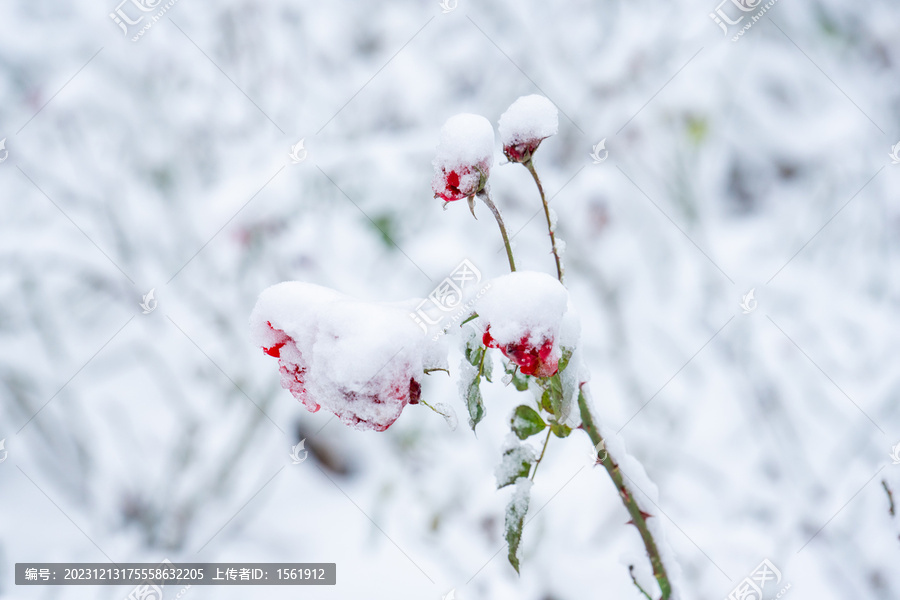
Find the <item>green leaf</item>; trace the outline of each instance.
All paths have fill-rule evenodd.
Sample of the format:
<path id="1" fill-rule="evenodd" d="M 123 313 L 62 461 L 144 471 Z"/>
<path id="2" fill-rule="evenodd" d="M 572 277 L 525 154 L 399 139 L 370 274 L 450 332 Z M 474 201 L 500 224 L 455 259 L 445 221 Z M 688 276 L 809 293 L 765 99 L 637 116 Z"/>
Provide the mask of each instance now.
<path id="1" fill-rule="evenodd" d="M 467 387 L 466 402 L 469 415 L 469 424 L 474 432 L 475 426 L 483 419 L 485 412 L 484 404 L 480 389 L 480 378 L 476 373 L 474 377 Z"/>
<path id="2" fill-rule="evenodd" d="M 539 413 L 529 406 L 525 405 L 520 405 L 515 410 L 511 419 L 511 429 L 520 440 L 524 440 L 531 436 L 539 433 L 545 429 L 546 425 Z"/>
<path id="3" fill-rule="evenodd" d="M 519 479 L 528 477 L 535 459 L 533 450 L 529 446 L 519 445 L 515 445 L 505 450 L 502 456 L 500 465 L 496 472 L 498 489 L 514 484 Z"/>
<path id="4" fill-rule="evenodd" d="M 473 366 L 479 367 L 481 363 L 482 357 L 485 351 L 484 347 L 476 345 L 472 345 L 471 339 L 470 342 L 466 344 L 465 355 L 466 360 Z"/>
<path id="5" fill-rule="evenodd" d="M 513 567 L 519 574 L 519 563 L 518 552 L 523 530 L 525 516 L 528 509 L 530 493 L 532 482 L 526 478 L 521 478 L 516 481 L 513 496 L 507 508 L 505 518 L 505 536 L 508 546 L 508 560 Z"/>
<path id="6" fill-rule="evenodd" d="M 572 428 L 566 425 L 559 423 L 555 421 L 551 421 L 550 426 L 551 430 L 553 434 L 560 438 L 564 438 L 569 436 L 572 432 Z"/>
<path id="7" fill-rule="evenodd" d="M 510 380 L 518 392 L 527 391 L 529 386 L 528 381 L 528 376 L 520 373 L 516 365 L 512 361 L 506 362 L 505 373 L 510 376 Z"/>
<path id="8" fill-rule="evenodd" d="M 548 412 L 552 412 L 552 408 L 550 398 L 550 392 L 545 388 L 540 400 L 539 404 L 540 408 Z"/>
<path id="9" fill-rule="evenodd" d="M 460 323 L 460 326 L 464 325 L 475 319 L 479 316 L 478 314 L 473 312 L 473 313 Z"/>
<path id="10" fill-rule="evenodd" d="M 573 349 L 567 348 L 563 348 L 561 358 L 558 364 L 558 372 L 560 373 L 564 371 L 567 367 L 569 363 L 573 353 Z"/>

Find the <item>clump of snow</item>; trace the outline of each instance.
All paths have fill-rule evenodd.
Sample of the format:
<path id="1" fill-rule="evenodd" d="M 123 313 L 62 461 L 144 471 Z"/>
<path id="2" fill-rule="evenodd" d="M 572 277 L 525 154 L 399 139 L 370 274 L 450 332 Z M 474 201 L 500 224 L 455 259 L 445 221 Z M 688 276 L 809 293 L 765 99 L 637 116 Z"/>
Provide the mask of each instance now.
<path id="1" fill-rule="evenodd" d="M 481 165 L 486 163 L 489 168 L 493 161 L 494 144 L 495 140 L 493 127 L 485 117 L 473 114 L 463 113 L 449 118 L 441 128 L 439 143 L 434 161 L 435 166 L 450 168 L 461 166 Z"/>
<path id="2" fill-rule="evenodd" d="M 501 143 L 504 148 L 537 142 L 558 133 L 558 110 L 550 100 L 540 95 L 530 95 L 518 98 L 499 119 L 499 130 Z"/>
<path id="3" fill-rule="evenodd" d="M 527 271 L 518 271 L 492 279 L 490 288 L 476 304 L 475 309 L 483 325 L 490 328 L 490 336 L 500 345 L 518 344 L 524 339 L 536 347 L 548 340 L 553 341 L 555 358 L 560 356 L 559 340 L 564 317 L 567 312 L 569 295 L 565 287 L 554 278 L 544 273 Z"/>
<path id="4" fill-rule="evenodd" d="M 363 302 L 318 285 L 300 282 L 285 282 L 266 289 L 260 296 L 250 320 L 252 341 L 278 360 L 283 385 L 312 412 L 325 408 L 336 415 L 346 424 L 362 429 L 384 430 L 394 422 L 407 404 L 418 402 L 426 359 L 433 350 L 428 339 L 415 324 L 404 306 Z"/>

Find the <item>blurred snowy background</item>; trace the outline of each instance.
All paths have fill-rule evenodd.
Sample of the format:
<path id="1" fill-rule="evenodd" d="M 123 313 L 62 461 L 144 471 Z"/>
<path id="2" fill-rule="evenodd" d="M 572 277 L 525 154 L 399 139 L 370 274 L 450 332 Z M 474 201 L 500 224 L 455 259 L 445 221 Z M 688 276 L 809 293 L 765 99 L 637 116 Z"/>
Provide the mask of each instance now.
<path id="1" fill-rule="evenodd" d="M 730 2 L 718 7 L 734 21 L 726 36 L 710 16 L 717 0 L 551 2 L 450 0 L 446 14 L 436 2 L 179 0 L 135 42 L 130 40 L 151 17 L 122 31 L 109 14 L 142 15 L 134 3 L 7 0 L 0 4 L 0 375 L 0 434 L 8 454 L 0 466 L 0 598 L 123 598 L 130 588 L 14 587 L 13 564 L 28 561 L 317 561 L 337 563 L 338 587 L 253 589 L 251 597 L 438 599 L 455 587 L 458 600 L 640 598 L 626 567 L 648 570 L 639 539 L 604 472 L 583 467 L 590 446 L 585 435 L 552 442 L 534 489 L 520 578 L 505 561 L 501 516 L 510 490 L 495 491 L 493 472 L 517 393 L 501 386 L 486 388 L 487 416 L 475 438 L 463 422 L 455 432 L 429 410 L 411 406 L 386 434 L 361 433 L 306 410 L 280 387 L 274 360 L 249 344 L 247 320 L 259 291 L 281 280 L 310 280 L 371 301 L 423 297 L 465 257 L 491 277 L 507 268 L 494 222 L 482 206 L 476 222 L 462 202 L 443 210 L 430 193 L 431 157 L 443 120 L 458 112 L 481 113 L 493 122 L 520 94 L 545 93 L 560 109 L 560 134 L 543 143 L 536 159 L 567 245 L 568 283 L 582 316 L 598 409 L 659 486 L 659 518 L 679 559 L 685 598 L 722 599 L 766 557 L 780 569 L 790 598 L 900 598 L 900 539 L 881 480 L 900 493 L 900 468 L 888 455 L 900 439 L 900 276 L 900 169 L 888 154 L 900 138 L 900 9 L 893 1 L 779 0 L 736 41 L 742 13 Z M 525 168 L 496 165 L 491 187 L 513 233 L 520 265 L 554 273 L 538 200 Z M 436 373 L 423 397 L 461 407 L 453 380 Z M 183 598 L 246 598 L 247 589 L 194 586 Z M 304 437 L 311 458 L 293 466 L 289 449 Z M 287 154 L 301 138 L 309 155 L 296 165 Z M 590 149 L 603 139 L 609 159 L 594 165 Z M 145 315 L 138 303 L 153 288 L 158 307 Z M 753 288 L 756 309 L 745 314 L 740 302 Z"/>

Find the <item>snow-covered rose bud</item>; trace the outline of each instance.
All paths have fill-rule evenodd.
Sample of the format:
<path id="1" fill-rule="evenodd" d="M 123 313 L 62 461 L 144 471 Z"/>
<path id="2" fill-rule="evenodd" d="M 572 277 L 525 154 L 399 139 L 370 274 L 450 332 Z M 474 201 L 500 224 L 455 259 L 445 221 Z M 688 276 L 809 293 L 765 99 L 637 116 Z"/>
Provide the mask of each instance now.
<path id="1" fill-rule="evenodd" d="M 578 333 L 577 328 L 563 328 L 564 319 L 568 316 L 568 292 L 555 278 L 543 273 L 523 271 L 519 271 L 491 280 L 487 293 L 476 303 L 475 310 L 485 328 L 482 339 L 486 347 L 497 348 L 515 364 L 523 374 L 549 378 L 558 372 L 563 346 L 572 348 L 577 342 Z"/>
<path id="2" fill-rule="evenodd" d="M 493 128 L 488 120 L 481 116 L 470 114 L 459 114 L 447 120 L 440 132 L 440 139 L 433 162 L 434 172 L 432 187 L 435 198 L 440 198 L 446 202 L 459 200 L 473 196 L 485 187 L 493 164 L 494 134 Z"/>
<path id="3" fill-rule="evenodd" d="M 499 132 L 504 153 L 509 161 L 523 163 L 529 161 L 542 141 L 558 132 L 558 110 L 549 99 L 539 95 L 530 95 L 518 98 L 501 116 L 499 122 Z"/>
<path id="4" fill-rule="evenodd" d="M 437 360 L 434 347 L 410 317 L 406 306 L 362 302 L 326 288 L 302 282 L 286 282 L 270 287 L 262 293 L 251 316 L 251 338 L 267 355 L 278 358 L 282 387 L 290 391 L 311 413 L 324 408 L 337 416 L 346 424 L 361 429 L 383 431 L 395 422 L 407 404 L 419 403 L 423 371 Z"/>

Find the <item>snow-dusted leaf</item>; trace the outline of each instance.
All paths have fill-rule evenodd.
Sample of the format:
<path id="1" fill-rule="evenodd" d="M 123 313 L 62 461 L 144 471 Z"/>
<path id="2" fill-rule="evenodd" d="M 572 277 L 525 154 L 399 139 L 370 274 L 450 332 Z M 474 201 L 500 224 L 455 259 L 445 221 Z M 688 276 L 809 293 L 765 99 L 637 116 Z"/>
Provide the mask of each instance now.
<path id="1" fill-rule="evenodd" d="M 525 405 L 520 405 L 515 410 L 511 418 L 511 429 L 520 440 L 524 440 L 531 436 L 541 432 L 547 427 L 539 413 L 529 406 Z"/>
<path id="2" fill-rule="evenodd" d="M 434 403 L 432 409 L 443 417 L 451 431 L 455 431 L 457 427 L 458 423 L 456 412 L 453 407 L 445 403 Z"/>
<path id="3" fill-rule="evenodd" d="M 557 417 L 561 416 L 561 409 L 563 405 L 563 389 L 560 376 L 557 374 L 552 377 L 539 380 L 540 384 L 544 391 L 542 395 L 540 404 L 542 408 Z"/>
<path id="4" fill-rule="evenodd" d="M 473 431 L 478 423 L 483 419 L 485 412 L 483 400 L 480 390 L 480 378 L 476 372 L 474 377 L 468 384 L 465 398 L 469 416 L 469 424 Z"/>
<path id="5" fill-rule="evenodd" d="M 532 481 L 526 478 L 521 478 L 516 481 L 514 492 L 506 511 L 505 520 L 505 536 L 508 546 L 508 560 L 515 570 L 519 573 L 519 561 L 518 552 L 521 540 L 524 523 L 529 504 Z"/>
<path id="6" fill-rule="evenodd" d="M 519 478 L 527 478 L 530 473 L 532 465 L 536 462 L 536 453 L 532 446 L 520 443 L 511 433 L 505 443 L 500 463 L 495 470 L 495 474 L 498 489 L 514 484 Z"/>
<path id="7" fill-rule="evenodd" d="M 556 436 L 560 438 L 564 438 L 571 434 L 572 428 L 566 425 L 557 422 L 554 420 L 550 422 L 550 426 L 552 433 Z"/>
<path id="8" fill-rule="evenodd" d="M 564 347 L 562 350 L 562 355 L 559 361 L 558 366 L 558 370 L 561 374 L 566 369 L 570 361 L 573 354 L 573 349 Z"/>

